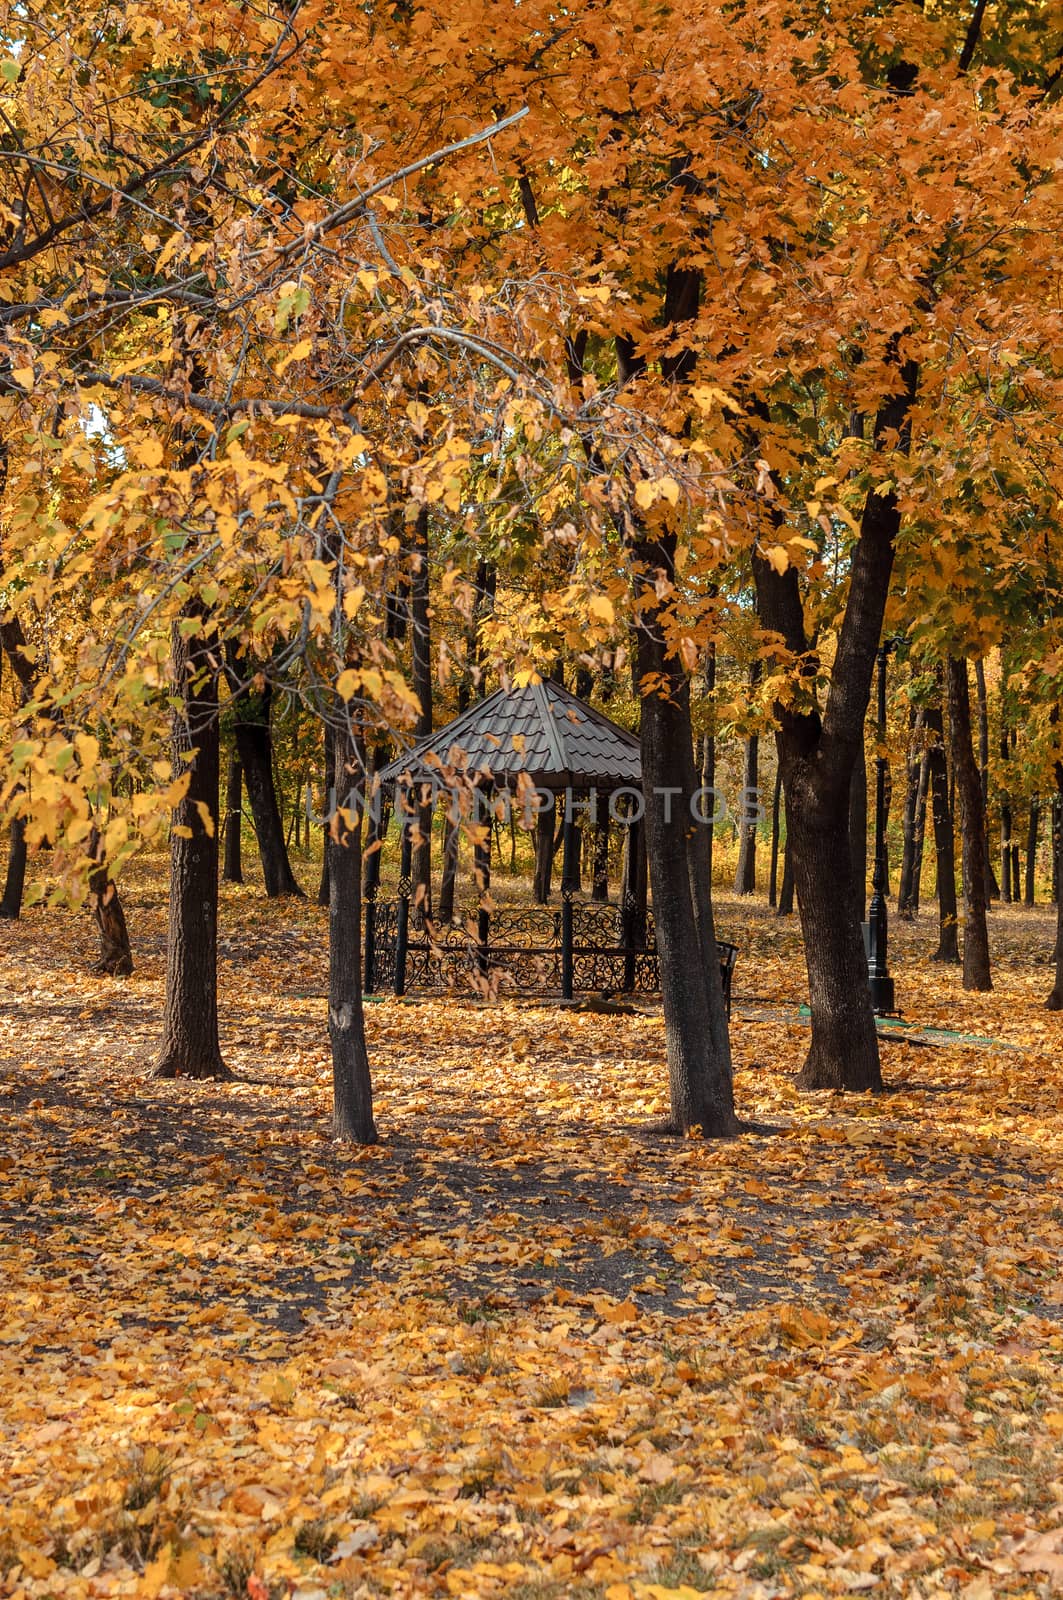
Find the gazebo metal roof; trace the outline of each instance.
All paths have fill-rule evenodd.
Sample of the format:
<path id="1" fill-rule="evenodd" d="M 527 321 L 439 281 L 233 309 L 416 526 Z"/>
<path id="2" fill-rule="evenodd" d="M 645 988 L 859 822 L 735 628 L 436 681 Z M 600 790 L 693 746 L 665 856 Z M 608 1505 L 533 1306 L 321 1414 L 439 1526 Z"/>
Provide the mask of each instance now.
<path id="1" fill-rule="evenodd" d="M 379 778 L 386 783 L 431 779 L 445 767 L 456 769 L 470 779 L 490 779 L 500 785 L 512 784 L 522 772 L 537 787 L 556 790 L 568 787 L 608 790 L 641 785 L 640 740 L 549 678 L 515 688 L 500 689 L 473 705 L 447 726 L 423 739 L 380 771 Z"/>

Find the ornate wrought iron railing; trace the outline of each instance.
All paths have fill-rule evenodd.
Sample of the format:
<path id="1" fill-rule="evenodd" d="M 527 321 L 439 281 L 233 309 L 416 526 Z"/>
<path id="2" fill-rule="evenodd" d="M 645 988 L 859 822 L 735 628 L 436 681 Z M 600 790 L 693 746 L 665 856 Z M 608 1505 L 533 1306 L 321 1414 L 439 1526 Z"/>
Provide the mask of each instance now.
<path id="1" fill-rule="evenodd" d="M 471 911 L 462 923 L 442 927 L 425 918 L 420 927 L 399 900 L 369 900 L 366 906 L 366 992 L 390 989 L 400 994 L 410 990 L 469 992 L 490 983 L 501 992 L 531 995 L 564 994 L 567 956 L 571 991 L 598 995 L 653 994 L 659 990 L 660 973 L 652 912 L 646 912 L 645 931 L 633 942 L 631 920 L 616 906 L 571 901 L 571 944 L 566 952 L 566 907 L 493 908 L 486 928 L 479 909 Z M 736 946 L 717 942 L 725 1000 L 730 1015 L 731 980 L 738 952 Z"/>

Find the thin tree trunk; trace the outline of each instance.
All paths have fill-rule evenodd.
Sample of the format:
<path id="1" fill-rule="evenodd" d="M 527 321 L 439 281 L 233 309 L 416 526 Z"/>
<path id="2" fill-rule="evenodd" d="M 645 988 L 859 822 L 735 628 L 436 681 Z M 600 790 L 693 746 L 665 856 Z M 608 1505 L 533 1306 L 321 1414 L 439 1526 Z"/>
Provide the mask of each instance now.
<path id="1" fill-rule="evenodd" d="M 966 915 L 963 949 L 963 987 L 968 990 L 986 991 L 992 988 L 986 916 L 987 900 L 985 824 L 980 777 L 973 752 L 969 688 L 966 661 L 950 657 L 947 667 L 951 739 L 962 826 L 962 862 Z"/>
<path id="2" fill-rule="evenodd" d="M 914 900 L 913 891 L 916 850 L 916 829 L 920 788 L 923 772 L 921 738 L 924 718 L 922 711 L 912 712 L 909 730 L 909 745 L 906 772 L 907 779 L 903 820 L 903 843 L 897 902 L 898 915 L 910 921 L 914 914 Z"/>
<path id="3" fill-rule="evenodd" d="M 174 682 L 181 703 L 174 720 L 174 775 L 191 774 L 187 792 L 174 810 L 170 849 L 170 893 L 163 1040 L 152 1074 L 156 1077 L 224 1078 L 230 1075 L 222 1059 L 218 1035 L 217 991 L 218 829 L 220 748 L 217 643 L 207 631 L 207 619 L 200 606 L 186 612 L 199 620 L 204 630 L 185 640 L 179 623 L 171 630 Z"/>
<path id="4" fill-rule="evenodd" d="M 771 845 L 768 902 L 770 908 L 775 909 L 778 903 L 778 876 L 780 833 L 780 816 L 782 785 L 781 769 L 777 765 L 773 796 L 771 828 Z"/>
<path id="5" fill-rule="evenodd" d="M 779 917 L 792 915 L 794 911 L 794 897 L 795 891 L 792 853 L 790 847 L 790 834 L 786 811 L 786 796 L 784 783 L 783 788 L 783 819 L 786 823 L 786 831 L 783 849 L 783 866 L 777 913 Z"/>
<path id="6" fill-rule="evenodd" d="M 716 715 L 715 694 L 717 671 L 717 651 L 715 641 L 710 641 L 706 649 L 704 672 L 707 729 L 703 735 L 700 770 L 701 787 L 709 792 L 712 803 L 709 809 L 710 818 L 716 811 L 714 792 L 716 759 L 715 720 Z M 714 822 L 710 821 L 706 824 L 710 870 L 711 875 L 713 860 L 715 828 Z"/>
<path id="7" fill-rule="evenodd" d="M 920 908 L 921 877 L 924 858 L 926 818 L 929 784 L 929 759 L 925 748 L 921 756 L 919 786 L 917 795 L 913 857 L 911 899 L 913 916 L 917 916 Z"/>
<path id="8" fill-rule="evenodd" d="M 330 906 L 330 860 L 329 843 L 331 835 L 331 811 L 337 802 L 335 774 L 336 769 L 335 736 L 331 722 L 326 718 L 323 725 L 324 789 L 325 793 L 322 856 L 322 865 L 317 900 L 319 906 L 326 907 Z"/>
<path id="9" fill-rule="evenodd" d="M 609 900 L 609 820 L 608 807 L 603 796 L 599 796 L 598 801 L 599 812 L 593 835 L 592 891 L 591 896 L 592 902 L 604 904 Z"/>
<path id="10" fill-rule="evenodd" d="M 326 845 L 329 856 L 329 1034 L 332 1058 L 334 1098 L 333 1133 L 337 1140 L 371 1144 L 378 1140 L 373 1114 L 372 1084 L 365 1036 L 361 965 L 361 902 L 363 801 L 365 792 L 363 766 L 354 740 L 345 726 L 334 738 L 334 786 L 337 796 L 353 796 L 351 827 L 340 813 Z"/>
<path id="11" fill-rule="evenodd" d="M 546 905 L 550 900 L 554 857 L 556 852 L 556 845 L 553 809 L 539 811 L 536 817 L 534 840 L 535 852 L 535 862 L 533 886 L 533 896 L 537 904 Z"/>
<path id="12" fill-rule="evenodd" d="M 241 827 L 242 819 L 242 768 L 238 753 L 234 751 L 230 757 L 227 784 L 224 857 L 222 877 L 224 882 L 243 884 Z"/>
<path id="13" fill-rule="evenodd" d="M 744 768 L 744 788 L 741 807 L 739 852 L 734 885 L 735 893 L 742 896 L 756 893 L 756 849 L 758 818 L 756 799 L 759 789 L 759 737 L 755 733 L 747 737 Z M 759 662 L 755 662 L 750 670 L 749 682 L 751 691 L 759 678 Z"/>
<path id="14" fill-rule="evenodd" d="M 1054 826 L 1052 832 L 1054 863 L 1053 875 L 1057 884 L 1057 921 L 1054 953 L 1055 971 L 1053 987 L 1046 1001 L 1046 1008 L 1054 1011 L 1063 1010 L 1063 895 L 1060 891 L 1063 886 L 1063 827 Z M 1057 788 L 1056 803 L 1056 816 L 1063 814 L 1063 762 L 1056 761 L 1054 769 Z"/>
<path id="15" fill-rule="evenodd" d="M 0 919 L 17 920 L 21 914 L 28 855 L 25 835 L 26 829 L 25 818 L 15 816 L 9 825 L 9 848 L 5 884 L 0 906 Z"/>
<path id="16" fill-rule="evenodd" d="M 412 644 L 412 688 L 419 705 L 415 731 L 418 740 L 433 732 L 433 691 L 431 653 L 431 628 L 429 594 L 429 548 L 427 507 L 422 507 L 418 515 L 411 578 L 410 604 Z M 411 872 L 412 890 L 411 908 L 415 926 L 422 926 L 432 913 L 432 827 L 434 804 L 428 801 L 418 806 L 414 835 Z"/>
<path id="17" fill-rule="evenodd" d="M 950 804 L 949 779 L 942 706 L 939 702 L 929 707 L 926 714 L 932 816 L 935 842 L 937 893 L 939 909 L 939 943 L 932 960 L 959 965 L 958 914 L 955 874 L 955 850 L 953 816 Z"/>
<path id="18" fill-rule="evenodd" d="M 1035 795 L 1030 799 L 1027 836 L 1027 847 L 1024 902 L 1027 907 L 1035 906 L 1036 890 L 1036 861 L 1038 841 L 1040 810 L 1039 796 Z"/>
<path id="19" fill-rule="evenodd" d="M 989 802 L 989 723 L 987 690 L 983 660 L 979 659 L 975 662 L 978 726 L 978 769 L 981 789 L 984 842 L 984 866 L 986 882 L 986 905 L 989 910 L 992 899 L 1000 897 L 1000 888 L 995 875 L 989 843 L 988 828 Z"/>
<path id="20" fill-rule="evenodd" d="M 278 801 L 273 770 L 273 745 L 271 728 L 272 690 L 268 684 L 261 690 L 247 689 L 234 696 L 234 733 L 257 840 L 267 897 L 304 896 L 290 865 Z"/>
<path id="21" fill-rule="evenodd" d="M 89 902 L 100 933 L 101 942 L 100 957 L 95 971 L 110 976 L 130 976 L 134 969 L 127 926 L 117 886 L 110 877 L 106 863 L 101 861 L 89 876 Z M 90 857 L 99 861 L 102 854 L 102 841 L 94 828 L 89 843 Z"/>

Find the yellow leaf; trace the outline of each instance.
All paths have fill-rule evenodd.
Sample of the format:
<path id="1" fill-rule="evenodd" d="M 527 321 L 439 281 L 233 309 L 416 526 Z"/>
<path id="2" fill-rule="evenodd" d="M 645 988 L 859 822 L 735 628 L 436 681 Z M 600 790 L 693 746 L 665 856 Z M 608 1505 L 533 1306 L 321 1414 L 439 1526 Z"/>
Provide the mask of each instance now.
<path id="1" fill-rule="evenodd" d="M 131 448 L 131 453 L 142 466 L 150 469 L 160 466 L 164 456 L 164 449 L 160 440 L 153 436 L 136 442 Z"/>
<path id="2" fill-rule="evenodd" d="M 655 483 L 650 480 L 643 479 L 636 485 L 635 494 L 635 500 L 638 508 L 643 510 L 650 509 L 657 497 L 657 488 Z"/>
<path id="3" fill-rule="evenodd" d="M 786 572 L 790 564 L 790 560 L 786 548 L 778 543 L 764 548 L 764 557 L 776 572 L 781 575 Z"/>
<path id="4" fill-rule="evenodd" d="M 205 802 L 197 800 L 195 806 L 204 830 L 209 838 L 213 838 L 215 829 L 214 821 L 209 808 Z"/>
<path id="5" fill-rule="evenodd" d="M 137 1586 L 138 1595 L 144 1600 L 155 1600 L 163 1586 L 167 1583 L 170 1571 L 172 1556 L 172 1547 L 167 1543 L 156 1559 L 147 1564 Z"/>
<path id="6" fill-rule="evenodd" d="M 35 379 L 34 369 L 31 367 L 13 368 L 12 375 L 16 383 L 26 390 L 33 390 Z"/>
<path id="7" fill-rule="evenodd" d="M 611 600 L 606 595 L 598 594 L 591 597 L 588 604 L 588 612 L 591 617 L 600 620 L 609 626 L 613 625 L 615 618 L 615 609 Z"/>
<path id="8" fill-rule="evenodd" d="M 347 669 L 339 675 L 336 685 L 336 691 L 339 697 L 346 701 L 350 700 L 361 684 L 361 673 L 355 669 Z"/>
<path id="9" fill-rule="evenodd" d="M 779 1326 L 786 1342 L 796 1347 L 805 1348 L 824 1342 L 832 1332 L 832 1325 L 827 1317 L 809 1307 L 794 1305 L 784 1305 L 779 1311 Z"/>

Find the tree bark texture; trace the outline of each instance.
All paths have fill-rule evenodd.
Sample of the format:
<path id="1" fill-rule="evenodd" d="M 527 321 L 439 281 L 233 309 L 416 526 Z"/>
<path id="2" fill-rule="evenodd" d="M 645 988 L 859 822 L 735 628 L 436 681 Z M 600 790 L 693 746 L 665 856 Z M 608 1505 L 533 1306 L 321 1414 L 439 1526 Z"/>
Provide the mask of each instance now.
<path id="1" fill-rule="evenodd" d="M 0 918 L 7 920 L 17 920 L 21 914 L 27 865 L 26 827 L 24 817 L 14 817 L 9 825 L 9 847 L 4 891 L 0 904 Z"/>
<path id="2" fill-rule="evenodd" d="M 429 735 L 433 729 L 433 691 L 431 653 L 431 625 L 429 595 L 429 527 L 427 507 L 422 507 L 417 518 L 411 577 L 410 602 L 412 645 L 412 688 L 420 706 L 414 730 L 418 739 Z M 412 879 L 411 909 L 415 925 L 420 927 L 432 913 L 432 836 L 433 804 L 429 801 L 419 805 L 414 833 L 411 875 Z"/>
<path id="3" fill-rule="evenodd" d="M 927 709 L 926 718 L 932 816 L 935 844 L 937 891 L 939 914 L 939 941 L 937 949 L 931 959 L 950 964 L 959 964 L 958 917 L 955 870 L 955 846 L 953 817 L 950 801 L 948 764 L 945 743 L 942 705 L 938 702 Z"/>
<path id="4" fill-rule="evenodd" d="M 242 819 L 242 768 L 238 753 L 234 751 L 230 756 L 227 781 L 224 853 L 222 881 L 243 884 L 241 827 Z"/>
<path id="5" fill-rule="evenodd" d="M 267 898 L 304 896 L 291 868 L 276 791 L 273 768 L 273 746 L 271 726 L 272 690 L 268 684 L 261 689 L 247 689 L 236 695 L 233 702 L 235 739 L 258 845 Z"/>
<path id="6" fill-rule="evenodd" d="M 359 803 L 353 813 L 338 813 L 333 820 L 326 847 L 329 855 L 329 1033 L 333 1070 L 333 1134 L 337 1140 L 369 1145 L 378 1141 L 373 1112 L 373 1092 L 364 1025 L 361 964 L 362 807 Z M 353 792 L 360 799 L 364 794 L 363 767 L 354 738 L 345 727 L 336 732 L 334 740 L 334 789 L 344 799 Z"/>
<path id="7" fill-rule="evenodd" d="M 867 862 L 868 796 L 866 759 L 863 729 L 859 749 L 854 761 L 849 798 L 849 839 L 854 898 L 859 922 L 865 921 L 867 916 Z"/>
<path id="8" fill-rule="evenodd" d="M 947 667 L 950 724 L 953 760 L 961 817 L 962 845 L 962 869 L 966 914 L 963 948 L 963 987 L 968 990 L 986 991 L 992 988 L 987 926 L 986 830 L 980 777 L 973 750 L 969 686 L 966 660 L 950 658 Z"/>
<path id="9" fill-rule="evenodd" d="M 643 571 L 643 604 L 636 629 L 639 682 L 648 686 L 641 694 L 640 730 L 647 857 L 653 902 L 668 1062 L 672 1128 L 679 1133 L 699 1127 L 705 1137 L 727 1137 L 739 1131 L 734 1109 L 731 1054 L 712 914 L 710 861 L 706 826 L 693 822 L 689 807 L 696 788 L 688 679 L 679 662 L 667 652 L 659 609 L 648 599 L 660 568 L 672 579 L 673 540 L 641 541 L 635 549 Z"/>
<path id="10" fill-rule="evenodd" d="M 169 910 L 163 1040 L 153 1071 L 154 1077 L 224 1078 L 229 1076 L 219 1048 L 217 1000 L 218 830 L 220 759 L 218 647 L 207 631 L 209 620 L 201 608 L 188 607 L 184 619 L 197 622 L 202 630 L 185 639 L 179 622 L 172 631 L 173 682 L 182 701 L 174 720 L 174 774 L 190 773 L 188 791 L 174 810 L 171 829 Z"/>

